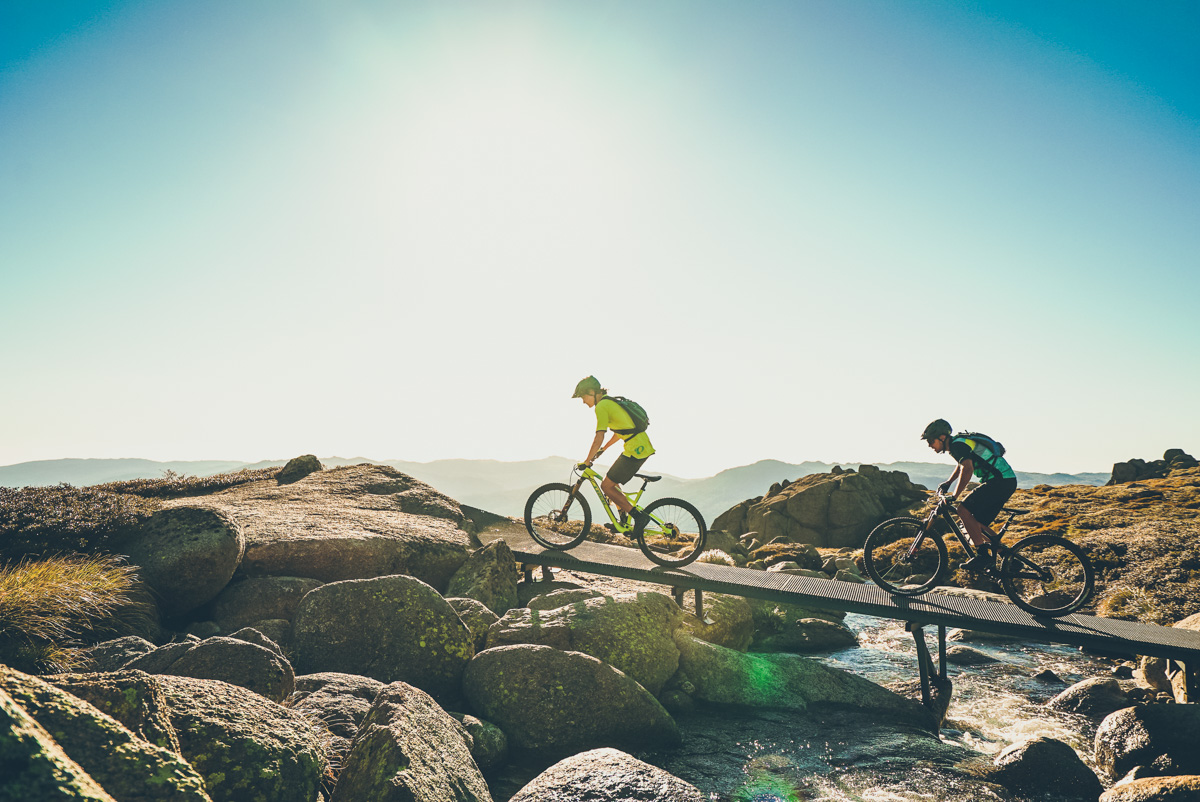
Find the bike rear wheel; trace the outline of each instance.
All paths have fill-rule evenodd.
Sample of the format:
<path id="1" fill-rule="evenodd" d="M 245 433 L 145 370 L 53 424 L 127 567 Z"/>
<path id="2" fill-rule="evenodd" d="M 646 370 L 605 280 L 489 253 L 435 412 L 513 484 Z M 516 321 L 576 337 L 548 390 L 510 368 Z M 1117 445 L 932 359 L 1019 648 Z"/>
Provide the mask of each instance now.
<path id="1" fill-rule="evenodd" d="M 1001 568 L 1001 583 L 1006 593 L 1018 607 L 1034 615 L 1057 617 L 1077 611 L 1089 601 L 1094 589 L 1094 570 L 1083 548 L 1067 539 L 1053 535 L 1035 535 L 1019 540 L 1005 556 Z"/>
<path id="2" fill-rule="evenodd" d="M 677 567 L 692 563 L 703 551 L 706 540 L 706 528 L 703 518 L 693 505 L 683 500 L 672 498 L 662 498 L 651 503 L 643 510 L 646 515 L 635 527 L 634 533 L 643 552 L 650 560 L 660 565 Z"/>
<path id="3" fill-rule="evenodd" d="M 560 483 L 552 483 L 543 486 L 534 491 L 527 501 L 524 512 L 524 519 L 527 530 L 533 539 L 545 548 L 557 550 L 570 549 L 583 541 L 589 532 L 591 520 L 590 507 L 577 490 L 572 494 L 573 487 Z"/>
<path id="4" fill-rule="evenodd" d="M 942 578 L 947 566 L 947 550 L 943 539 L 931 532 L 925 532 L 922 537 L 923 522 L 917 518 L 903 517 L 888 520 L 878 525 L 868 536 L 864 544 L 863 561 L 868 576 L 880 587 L 893 594 L 911 596 L 922 594 L 942 583 Z M 921 541 L 913 548 L 919 537 Z"/>

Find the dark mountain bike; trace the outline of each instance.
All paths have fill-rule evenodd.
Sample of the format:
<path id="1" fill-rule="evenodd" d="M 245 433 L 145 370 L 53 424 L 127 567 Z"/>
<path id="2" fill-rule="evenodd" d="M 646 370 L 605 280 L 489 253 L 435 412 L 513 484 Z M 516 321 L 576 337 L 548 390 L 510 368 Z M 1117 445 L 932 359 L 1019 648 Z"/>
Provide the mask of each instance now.
<path id="1" fill-rule="evenodd" d="M 1034 615 L 1056 617 L 1077 611 L 1089 601 L 1094 590 L 1094 569 L 1084 549 L 1071 541 L 1055 535 L 1032 535 L 1019 540 L 1010 547 L 1001 543 L 1001 539 L 1018 511 L 1005 509 L 1009 516 L 997 534 L 985 529 L 1000 560 L 999 566 L 983 572 L 997 579 L 1007 596 L 1020 608 Z M 957 537 L 969 557 L 976 556 L 976 550 L 959 521 L 955 518 L 950 497 L 939 492 L 936 506 L 923 520 L 912 517 L 895 518 L 879 524 L 868 536 L 864 544 L 863 559 L 866 572 L 877 585 L 894 594 L 914 597 L 944 583 L 948 574 L 948 555 L 940 522 Z"/>
<path id="2" fill-rule="evenodd" d="M 579 463 L 572 471 L 578 478 L 572 485 L 553 483 L 542 486 L 533 492 L 525 504 L 524 517 L 527 530 L 533 539 L 545 548 L 559 550 L 570 549 L 582 542 L 589 533 L 592 519 L 590 507 L 580 491 L 585 480 L 590 483 L 611 522 L 605 526 L 614 532 L 632 535 L 647 558 L 659 565 L 675 567 L 686 565 L 694 561 L 705 548 L 706 528 L 703 518 L 693 505 L 680 499 L 662 498 L 649 503 L 644 509 L 645 517 L 638 522 L 631 516 L 629 520 L 622 522 L 598 484 L 602 477 L 589 464 Z M 657 481 L 662 477 L 636 474 L 635 478 L 643 479 L 642 486 L 635 494 L 625 493 L 635 508 L 649 483 Z"/>

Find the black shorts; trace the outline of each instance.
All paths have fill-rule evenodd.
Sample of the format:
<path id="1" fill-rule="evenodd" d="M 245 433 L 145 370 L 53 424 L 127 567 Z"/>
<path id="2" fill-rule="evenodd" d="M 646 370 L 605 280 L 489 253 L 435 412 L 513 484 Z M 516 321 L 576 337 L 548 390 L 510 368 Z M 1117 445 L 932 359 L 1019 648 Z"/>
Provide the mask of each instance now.
<path id="1" fill-rule="evenodd" d="M 961 504 L 967 508 L 978 522 L 985 525 L 989 524 L 996 519 L 1004 505 L 1017 489 L 1017 480 L 1013 478 L 1002 478 L 986 482 L 977 488 L 964 498 Z"/>
<path id="2" fill-rule="evenodd" d="M 622 453 L 613 464 L 607 473 L 606 478 L 619 485 L 629 481 L 638 471 L 648 458 L 632 458 Z"/>

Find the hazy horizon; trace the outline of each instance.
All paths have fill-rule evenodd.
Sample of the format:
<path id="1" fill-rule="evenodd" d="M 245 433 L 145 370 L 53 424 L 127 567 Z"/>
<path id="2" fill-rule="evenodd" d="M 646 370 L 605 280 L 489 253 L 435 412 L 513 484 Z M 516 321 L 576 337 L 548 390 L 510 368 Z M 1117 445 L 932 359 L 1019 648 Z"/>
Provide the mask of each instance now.
<path id="1" fill-rule="evenodd" d="M 933 417 L 1001 439 L 1017 471 L 1080 473 L 1176 447 L 1199 453 L 1200 332 L 1200 4 L 1178 0 L 1046 4 L 1029 0 L 940 0 L 726 4 L 712 1 L 467 3 L 297 0 L 282 8 L 228 1 L 0 4 L 0 336 L 6 344 L 0 463 L 133 454 L 160 461 L 224 454 L 403 454 L 409 460 L 583 458 L 592 436 L 593 414 L 569 394 L 588 373 L 650 411 L 654 471 L 700 477 L 768 455 L 785 462 L 937 461 L 916 436 Z"/>
<path id="2" fill-rule="evenodd" d="M 949 473 L 953 468 L 953 461 L 934 459 L 876 461 L 799 460 L 795 462 L 768 457 L 764 457 L 748 463 L 726 466 L 706 475 L 686 475 L 653 470 L 647 462 L 647 473 L 666 473 L 676 478 L 689 480 L 709 478 L 722 472 L 751 466 L 766 462 L 775 462 L 791 465 L 818 464 L 825 465 L 854 466 L 863 464 L 884 466 L 899 464 L 945 465 Z M 78 461 L 146 461 L 158 464 L 201 463 L 233 463 L 249 465 L 268 463 L 285 463 L 294 457 L 269 457 L 261 459 L 231 459 L 219 458 L 150 460 L 142 457 L 107 457 L 103 458 L 66 457 L 49 460 L 36 460 L 0 465 L 0 469 L 33 464 Z M 354 461 L 362 460 L 379 464 L 397 462 L 426 465 L 456 461 L 477 462 L 494 462 L 502 464 L 530 463 L 551 460 L 575 461 L 561 454 L 518 460 L 502 460 L 490 458 L 472 458 L 454 457 L 420 461 L 394 457 L 383 457 L 356 454 L 348 456 L 338 455 L 317 455 L 320 460 Z M 1100 470 L 1090 471 L 1022 471 L 1026 473 L 1066 474 L 1075 475 L 1111 473 L 1110 466 Z M 610 464 L 612 455 L 608 455 L 597 464 Z"/>

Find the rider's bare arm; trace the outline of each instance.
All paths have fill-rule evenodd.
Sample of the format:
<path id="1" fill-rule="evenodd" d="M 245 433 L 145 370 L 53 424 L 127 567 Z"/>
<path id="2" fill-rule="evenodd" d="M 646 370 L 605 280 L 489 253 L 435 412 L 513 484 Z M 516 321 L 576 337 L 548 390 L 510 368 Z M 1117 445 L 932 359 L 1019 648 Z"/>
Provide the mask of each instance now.
<path id="1" fill-rule="evenodd" d="M 953 487 L 952 495 L 956 498 L 960 496 L 966 488 L 973 473 L 973 462 L 969 457 L 960 462 L 956 468 L 955 475 L 951 477 L 951 482 L 957 477 L 957 484 Z"/>
<path id="2" fill-rule="evenodd" d="M 596 433 L 588 452 L 588 455 L 584 462 L 590 465 L 600 451 L 606 431 L 600 431 Z"/>

